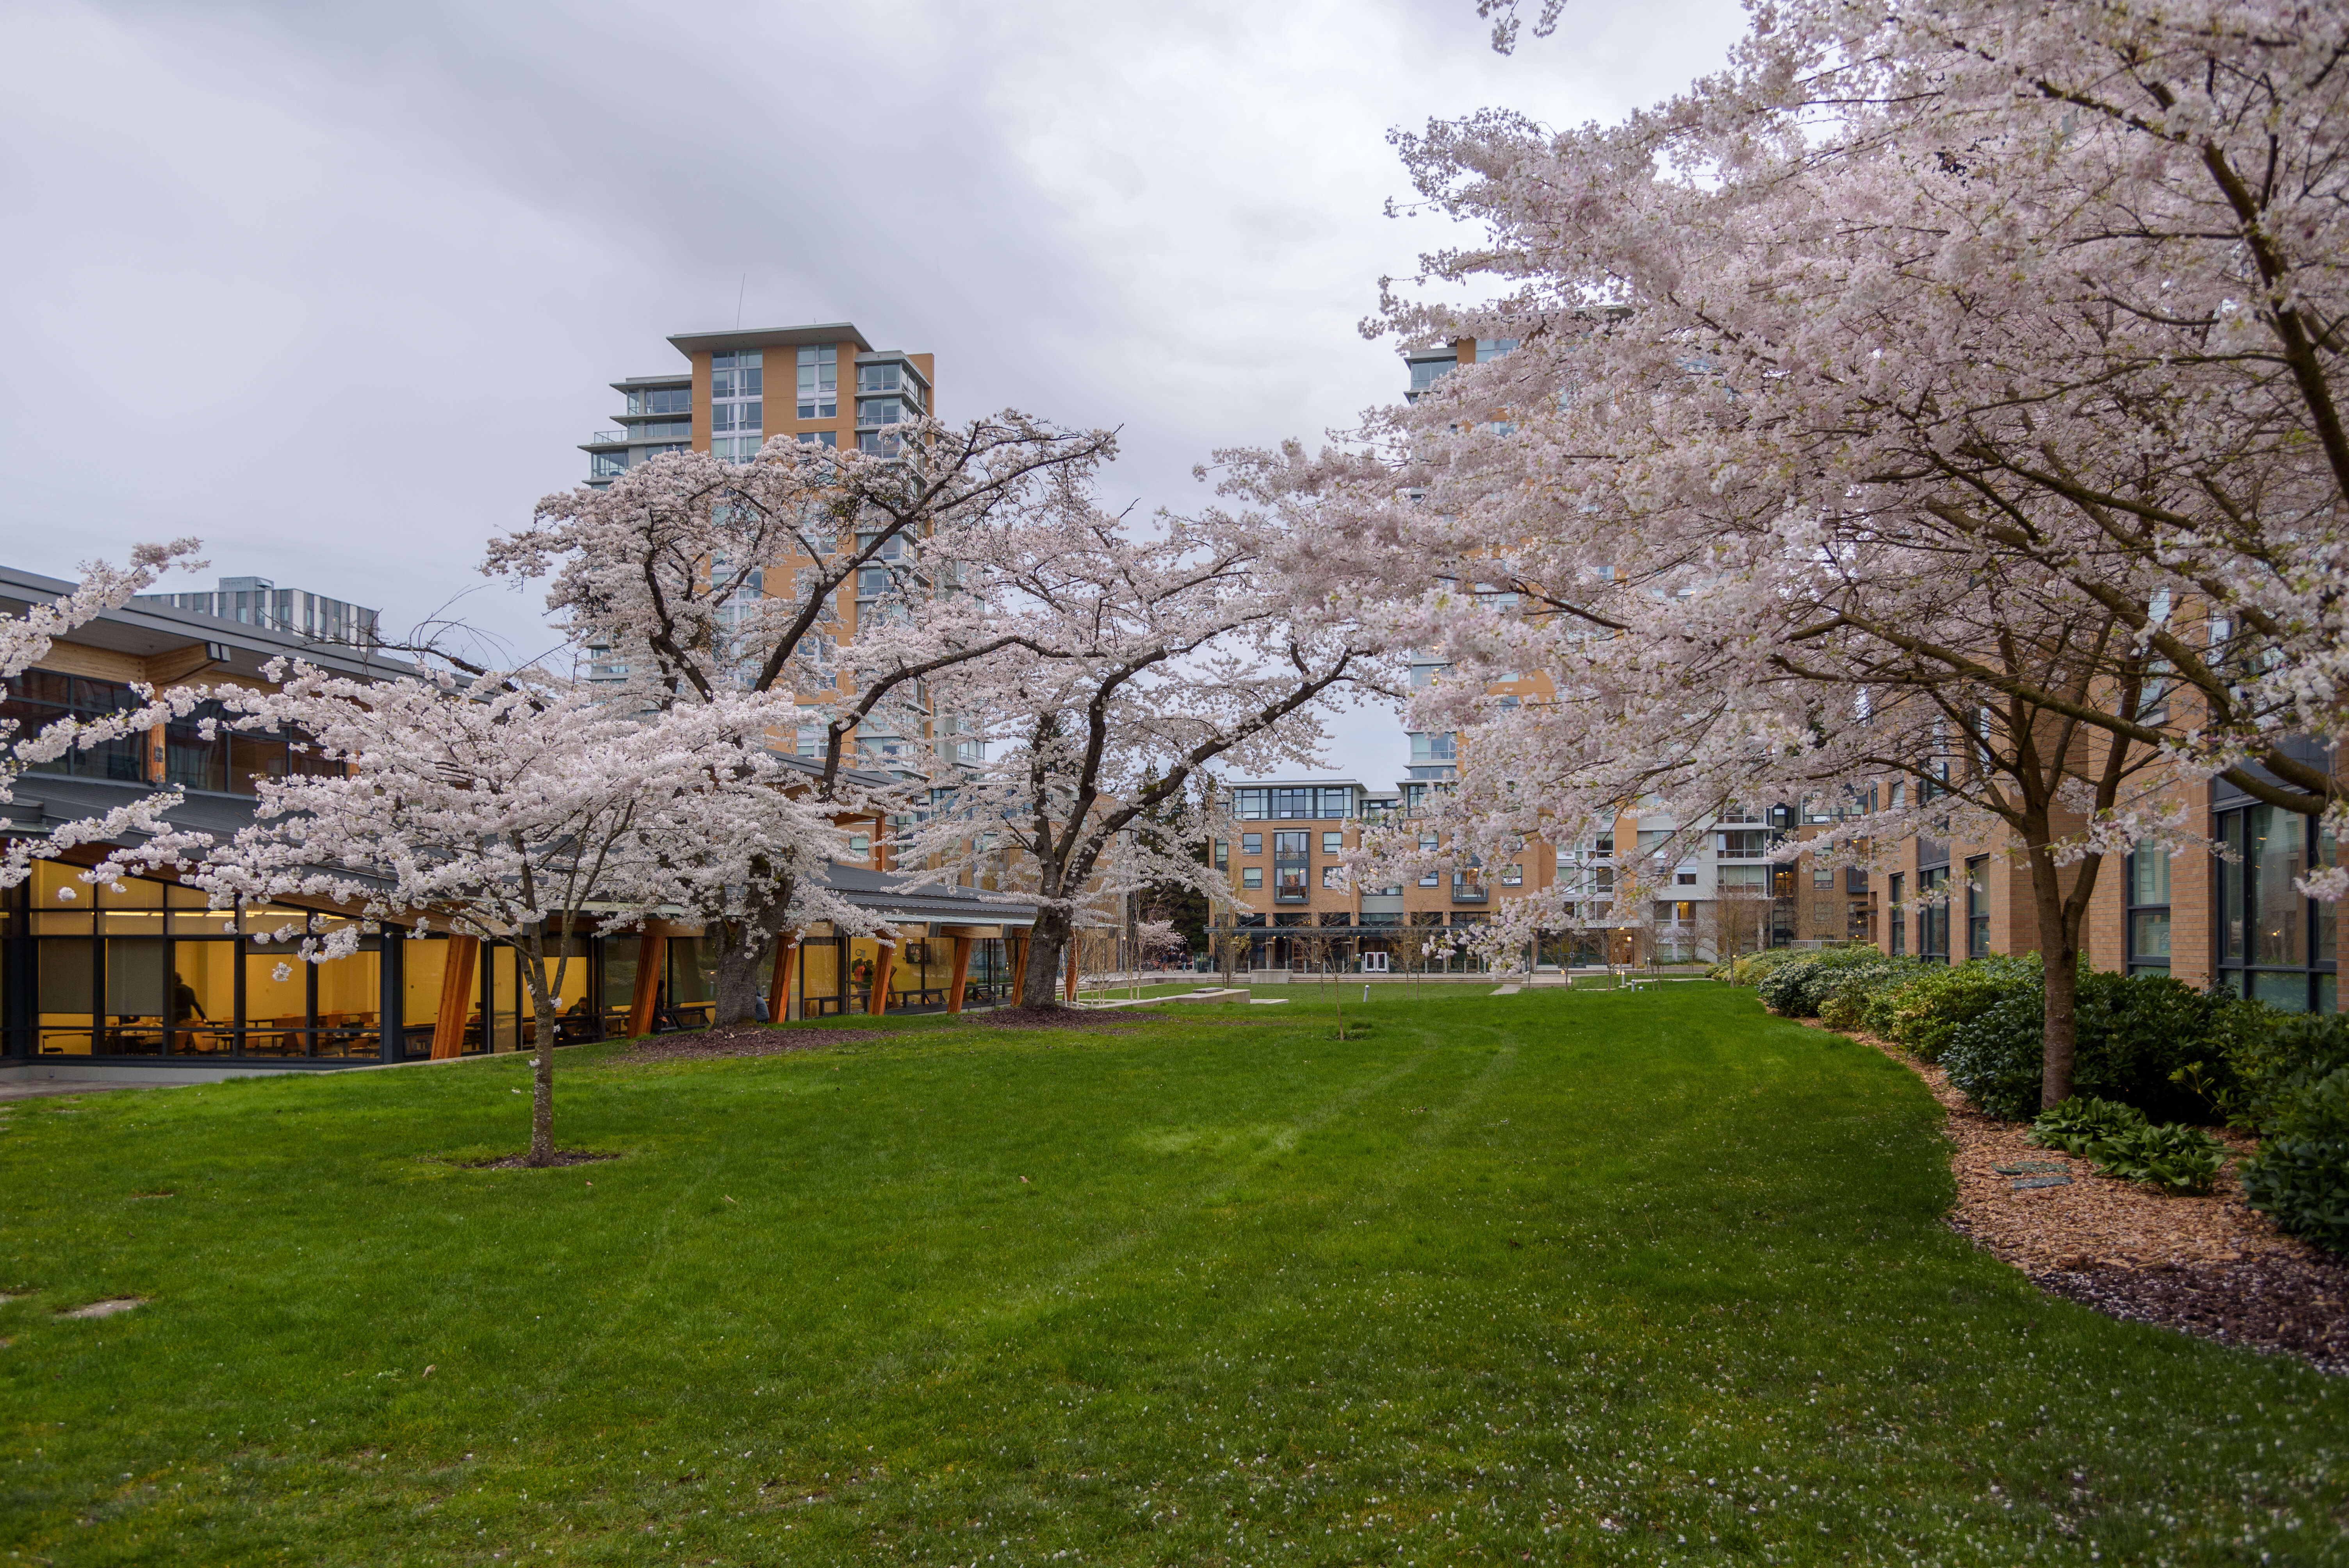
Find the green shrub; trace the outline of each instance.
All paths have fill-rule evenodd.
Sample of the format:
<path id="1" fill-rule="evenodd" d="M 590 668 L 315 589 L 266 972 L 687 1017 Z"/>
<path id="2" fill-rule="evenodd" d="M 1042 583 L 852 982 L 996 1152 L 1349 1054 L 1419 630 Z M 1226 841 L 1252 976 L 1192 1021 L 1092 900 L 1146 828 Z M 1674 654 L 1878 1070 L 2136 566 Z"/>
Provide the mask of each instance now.
<path id="1" fill-rule="evenodd" d="M 2101 1140 L 2137 1130 L 2148 1125 L 2145 1115 L 2132 1106 L 2077 1094 L 2056 1106 L 2039 1112 L 2026 1140 L 2078 1156 L 2087 1156 L 2091 1146 Z"/>
<path id="2" fill-rule="evenodd" d="M 2033 1115 L 2042 1099 L 2044 998 L 2037 985 L 2000 995 L 1991 1006 L 1955 1026 L 1953 1037 L 1940 1058 L 1951 1084 L 1987 1114 L 2013 1120 Z"/>
<path id="3" fill-rule="evenodd" d="M 1888 1001 L 1881 1032 L 1927 1060 L 1939 1060 L 1952 1044 L 1959 1027 L 2001 1001 L 2026 990 L 2036 996 L 2042 973 L 2036 954 L 2022 957 L 1992 956 L 1953 965 L 1929 965 Z"/>
<path id="4" fill-rule="evenodd" d="M 1736 958 L 1731 967 L 1730 976 L 1733 983 L 1744 985 L 1756 985 L 1772 972 L 1785 965 L 1815 957 L 1814 950 L 1789 948 L 1771 948 Z"/>
<path id="5" fill-rule="evenodd" d="M 2222 1109 L 2230 1124 L 2248 1131 L 2263 1132 L 2302 1090 L 2349 1064 L 2349 1014 L 2287 1015 L 2265 1010 L 2252 1027 L 2240 1028 L 2229 1041 L 2222 1073 L 2214 1073 L 2200 1061 L 2181 1071 L 2182 1087 L 2198 1090 Z"/>
<path id="6" fill-rule="evenodd" d="M 1817 1016 L 1820 1006 L 1844 975 L 1883 961 L 1874 948 L 1856 946 L 1824 950 L 1798 950 L 1801 956 L 1775 965 L 1759 980 L 1758 992 L 1764 1006 L 1784 1016 Z"/>
<path id="7" fill-rule="evenodd" d="M 1825 982 L 1826 996 L 1818 1003 L 1818 1015 L 1831 1028 L 1852 1029 L 1869 1026 L 1869 1008 L 1879 998 L 1887 997 L 1926 969 L 1922 961 L 1910 957 L 1888 958 L 1878 955 L 1874 962 L 1842 967 Z"/>
<path id="8" fill-rule="evenodd" d="M 2349 1068 L 2338 1068 L 2322 1078 L 2304 1084 L 2277 1103 L 2258 1155 L 2245 1163 L 2240 1171 L 2245 1196 L 2252 1207 L 2268 1214 L 2283 1230 L 2335 1253 L 2349 1253 Z"/>
<path id="9" fill-rule="evenodd" d="M 2274 1016 L 2268 1008 L 2220 993 L 2199 993 L 2166 975 L 2088 972 L 2080 975 L 2075 1021 L 2074 1093 L 2131 1105 L 2157 1122 L 2206 1119 L 2213 1093 L 2224 1097 L 2235 1075 L 2230 1061 L 2242 1041 L 2265 1031 Z M 2020 1119 L 2036 1112 L 2044 1068 L 2044 992 L 2035 971 L 2028 989 L 2015 989 L 1956 1026 L 1941 1059 L 1952 1084 L 1990 1114 Z"/>

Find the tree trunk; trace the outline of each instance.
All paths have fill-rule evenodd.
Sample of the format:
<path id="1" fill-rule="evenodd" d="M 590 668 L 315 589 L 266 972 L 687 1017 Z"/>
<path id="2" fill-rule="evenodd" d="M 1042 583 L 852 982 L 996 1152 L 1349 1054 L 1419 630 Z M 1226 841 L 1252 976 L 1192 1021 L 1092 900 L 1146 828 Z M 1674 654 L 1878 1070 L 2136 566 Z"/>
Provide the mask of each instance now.
<path id="1" fill-rule="evenodd" d="M 543 932 L 533 927 L 526 948 L 517 951 L 533 1003 L 535 1021 L 531 1138 L 525 1164 L 536 1168 L 550 1166 L 554 1160 L 554 1050 L 556 1015 L 554 995 L 545 974 Z"/>
<path id="2" fill-rule="evenodd" d="M 712 1028 L 756 1021 L 758 1002 L 763 993 L 763 982 L 771 971 L 774 936 L 746 922 L 723 924 L 714 978 Z"/>
<path id="3" fill-rule="evenodd" d="M 1060 985 L 1071 928 L 1070 913 L 1046 904 L 1040 907 L 1029 938 L 1026 967 L 1019 978 L 1019 1006 L 1027 1008 L 1049 1008 L 1061 1006 Z"/>
<path id="4" fill-rule="evenodd" d="M 714 985 L 712 1028 L 755 1021 L 758 1003 L 764 993 L 775 947 L 787 921 L 796 888 L 793 878 L 778 878 L 754 903 L 748 920 L 721 923 Z"/>
<path id="5" fill-rule="evenodd" d="M 2044 977 L 2042 1106 L 2048 1109 L 2071 1097 L 2076 1043 L 2076 1006 L 2080 931 L 2061 889 L 2060 873 L 2048 847 L 2050 834 L 2044 821 L 2030 821 L 2024 827 Z"/>

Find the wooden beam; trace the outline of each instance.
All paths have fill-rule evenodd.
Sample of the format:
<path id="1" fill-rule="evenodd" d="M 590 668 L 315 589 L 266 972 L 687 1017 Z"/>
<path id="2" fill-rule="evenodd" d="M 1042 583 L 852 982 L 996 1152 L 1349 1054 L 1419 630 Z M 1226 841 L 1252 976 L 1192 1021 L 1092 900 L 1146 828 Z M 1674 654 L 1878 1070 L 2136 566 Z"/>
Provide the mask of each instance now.
<path id="1" fill-rule="evenodd" d="M 873 982 L 868 1005 L 868 1013 L 878 1017 L 885 1013 L 889 984 L 893 975 L 895 951 L 894 944 L 883 943 L 878 944 Z"/>
<path id="2" fill-rule="evenodd" d="M 480 944 L 477 938 L 454 934 L 447 940 L 442 989 L 432 1042 L 431 1057 L 437 1061 L 463 1055 L 463 1033 L 471 1006 L 478 997 L 473 985 Z"/>
<path id="3" fill-rule="evenodd" d="M 664 966 L 667 936 L 648 931 L 640 937 L 636 967 L 632 991 L 628 1024 L 629 1038 L 641 1037 L 650 1033 L 659 989 L 660 970 Z"/>
<path id="4" fill-rule="evenodd" d="M 788 1016 L 788 1008 L 798 949 L 799 933 L 792 929 L 778 935 L 768 1006 L 770 1022 L 781 1022 Z"/>
<path id="5" fill-rule="evenodd" d="M 952 968 L 947 1012 L 959 1015 L 963 1010 L 972 942 L 971 937 L 955 936 L 948 939 L 953 943 Z"/>

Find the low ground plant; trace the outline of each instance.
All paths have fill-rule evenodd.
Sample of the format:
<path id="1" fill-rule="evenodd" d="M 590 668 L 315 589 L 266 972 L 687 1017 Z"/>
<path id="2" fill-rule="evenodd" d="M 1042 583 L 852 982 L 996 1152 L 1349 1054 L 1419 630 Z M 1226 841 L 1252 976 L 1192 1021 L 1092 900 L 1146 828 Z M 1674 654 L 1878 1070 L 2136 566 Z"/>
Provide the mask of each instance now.
<path id="1" fill-rule="evenodd" d="M 2155 1186 L 2167 1192 L 2201 1194 L 2210 1191 L 2226 1159 L 2225 1145 L 2201 1130 L 2179 1124 L 2153 1124 L 2135 1107 L 2090 1096 L 2076 1096 L 2038 1114 L 2028 1140 L 2092 1161 L 2099 1173 Z"/>

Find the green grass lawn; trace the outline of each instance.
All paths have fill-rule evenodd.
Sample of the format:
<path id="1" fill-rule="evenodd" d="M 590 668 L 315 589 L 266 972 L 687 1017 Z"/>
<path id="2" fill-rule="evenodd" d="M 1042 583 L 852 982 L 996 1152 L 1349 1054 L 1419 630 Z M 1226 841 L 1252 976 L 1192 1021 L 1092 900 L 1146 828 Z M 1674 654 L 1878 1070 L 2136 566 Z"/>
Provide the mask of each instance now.
<path id="1" fill-rule="evenodd" d="M 0 1284 L 25 1294 L 0 1309 L 0 1547 L 11 1563 L 1107 1563 L 2341 1562 L 2349 1474 L 2344 1388 L 2302 1367 L 2106 1319 L 2039 1294 L 1939 1222 L 1951 1190 L 1934 1107 L 1912 1076 L 1857 1044 L 1763 1016 L 1750 992 L 1686 985 L 1640 994 L 1376 990 L 1346 1043 L 1303 986 L 1285 1007 L 1231 1006 L 1107 1036 L 905 1018 L 889 1039 L 783 1058 L 630 1068 L 607 1046 L 564 1052 L 558 1083 L 562 1141 L 625 1157 L 558 1171 L 475 1171 L 451 1161 L 522 1146 L 525 1066 L 517 1059 L 16 1104 L 0 1122 Z M 151 1298 L 120 1317 L 70 1321 L 57 1310 L 120 1295 Z"/>

